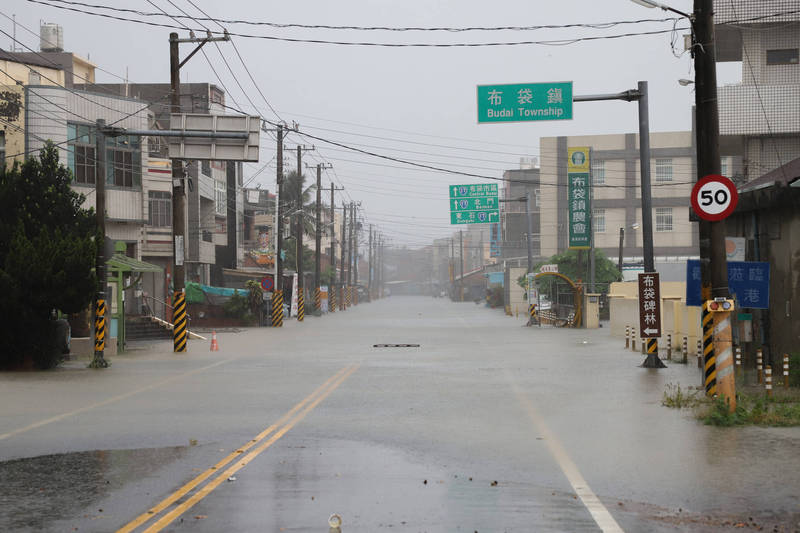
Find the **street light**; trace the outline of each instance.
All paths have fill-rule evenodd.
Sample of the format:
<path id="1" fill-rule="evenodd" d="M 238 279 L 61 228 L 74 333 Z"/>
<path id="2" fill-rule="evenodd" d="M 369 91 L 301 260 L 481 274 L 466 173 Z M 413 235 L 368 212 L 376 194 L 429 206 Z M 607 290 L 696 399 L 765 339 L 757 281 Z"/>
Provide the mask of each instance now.
<path id="1" fill-rule="evenodd" d="M 678 83 L 682 86 L 687 86 L 695 83 L 694 81 L 689 79 L 681 78 L 682 79 L 678 79 Z"/>
<path id="2" fill-rule="evenodd" d="M 653 0 L 630 0 L 639 5 L 649 8 L 659 8 L 665 11 L 673 12 L 687 18 L 691 19 L 692 16 L 684 12 L 675 9 L 669 6 L 660 3 Z"/>

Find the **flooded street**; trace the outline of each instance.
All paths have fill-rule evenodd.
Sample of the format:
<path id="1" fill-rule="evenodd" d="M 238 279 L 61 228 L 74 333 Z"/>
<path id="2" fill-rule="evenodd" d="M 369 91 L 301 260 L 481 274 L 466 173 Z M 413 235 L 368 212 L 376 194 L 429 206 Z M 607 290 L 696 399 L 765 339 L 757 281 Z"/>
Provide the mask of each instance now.
<path id="1" fill-rule="evenodd" d="M 0 531 L 118 531 L 229 531 L 328 531 L 328 516 L 340 514 L 343 532 L 548 531 L 795 531 L 800 523 L 800 428 L 718 428 L 705 426 L 688 411 L 663 408 L 661 401 L 666 385 L 697 386 L 700 377 L 695 366 L 669 363 L 661 370 L 638 368 L 643 356 L 626 350 L 606 329 L 522 328 L 523 321 L 481 306 L 423 297 L 393 297 L 304 323 L 290 322 L 281 330 L 265 328 L 218 334 L 220 352 L 210 352 L 203 341 L 192 341 L 188 354 L 173 354 L 168 340 L 116 358 L 105 373 L 84 369 L 86 361 L 72 361 L 54 372 L 0 374 L 0 481 L 2 485 Z M 379 347 L 375 344 L 416 344 L 420 347 Z"/>

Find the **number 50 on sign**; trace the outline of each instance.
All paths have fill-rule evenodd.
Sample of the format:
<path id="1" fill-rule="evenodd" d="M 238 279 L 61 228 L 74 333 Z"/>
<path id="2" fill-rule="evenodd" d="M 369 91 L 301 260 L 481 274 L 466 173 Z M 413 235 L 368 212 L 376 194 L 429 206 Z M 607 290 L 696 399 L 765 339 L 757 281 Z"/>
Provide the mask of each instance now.
<path id="1" fill-rule="evenodd" d="M 738 201 L 738 193 L 736 187 L 730 179 L 720 175 L 708 175 L 697 182 L 692 189 L 691 198 L 692 207 L 696 214 L 701 218 L 708 221 L 717 221 L 722 220 L 729 216 L 734 210 Z"/>

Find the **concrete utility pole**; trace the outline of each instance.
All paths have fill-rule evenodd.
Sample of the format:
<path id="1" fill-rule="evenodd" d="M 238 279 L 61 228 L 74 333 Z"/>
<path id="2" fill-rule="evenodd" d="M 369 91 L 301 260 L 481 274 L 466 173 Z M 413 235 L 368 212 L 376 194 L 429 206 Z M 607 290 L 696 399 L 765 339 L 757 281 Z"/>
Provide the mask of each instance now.
<path id="1" fill-rule="evenodd" d="M 280 123 L 277 127 L 276 177 L 277 191 L 275 219 L 276 235 L 276 267 L 272 303 L 272 327 L 281 327 L 283 322 L 283 260 L 281 256 L 283 245 L 283 227 L 281 203 L 283 199 L 283 140 L 284 134 L 283 127 Z"/>
<path id="2" fill-rule="evenodd" d="M 343 214 L 341 230 L 341 265 L 339 278 L 341 290 L 339 300 L 341 310 L 346 310 L 346 282 L 347 278 L 345 274 L 345 264 L 347 253 L 347 243 L 348 239 L 347 234 L 347 205 L 343 202 L 342 208 Z"/>
<path id="3" fill-rule="evenodd" d="M 322 165 L 317 163 L 316 198 L 316 212 L 315 245 L 315 283 L 314 306 L 314 312 L 318 317 L 321 313 L 321 246 L 322 225 L 321 210 L 321 195 L 322 191 L 321 182 Z"/>
<path id="4" fill-rule="evenodd" d="M 352 288 L 353 278 L 354 252 L 355 218 L 355 203 L 351 201 L 350 208 L 350 218 L 349 235 L 348 258 L 348 283 L 347 281 L 348 288 Z"/>
<path id="5" fill-rule="evenodd" d="M 352 220 L 354 223 L 354 277 L 354 284 L 357 288 L 358 282 L 359 270 L 358 272 L 359 262 L 358 247 L 359 231 L 358 218 L 355 211 L 355 205 Z M 358 301 L 358 297 L 356 293 L 356 302 Z"/>
<path id="6" fill-rule="evenodd" d="M 624 228 L 620 226 L 619 231 L 619 247 L 618 264 L 618 268 L 620 276 L 620 280 L 624 279 L 623 278 L 623 257 L 624 235 Z"/>
<path id="7" fill-rule="evenodd" d="M 173 242 L 173 284 L 174 288 L 173 303 L 173 336 L 175 352 L 183 352 L 187 350 L 188 327 L 185 309 L 185 268 L 184 264 L 185 254 L 185 237 L 186 233 L 185 222 L 186 211 L 185 192 L 185 172 L 182 159 L 171 159 L 172 170 Z M 186 39 L 179 39 L 178 33 L 174 32 L 169 34 L 170 52 L 170 77 L 171 113 L 181 113 L 180 98 L 180 68 L 208 42 L 221 41 L 226 41 L 230 39 L 227 33 L 222 37 L 213 38 L 209 35 L 202 38 L 191 37 Z M 179 57 L 179 43 L 200 43 L 182 62 Z"/>
<path id="8" fill-rule="evenodd" d="M 463 281 L 464 271 L 464 259 L 463 236 L 463 230 L 459 230 L 460 244 L 460 270 L 459 293 L 459 301 L 464 302 L 463 287 L 464 279 Z"/>
<path id="9" fill-rule="evenodd" d="M 301 146 L 297 146 L 297 192 L 296 190 L 297 198 L 296 247 L 296 267 L 298 279 L 298 313 L 297 317 L 300 322 L 304 321 L 305 305 L 303 259 L 303 231 L 304 227 L 303 214 L 303 185 L 302 162 L 302 152 L 305 150 L 313 150 L 313 148 L 308 148 Z"/>
<path id="10" fill-rule="evenodd" d="M 719 143 L 719 115 L 718 111 L 713 6 L 713 0 L 694 0 L 692 53 L 694 57 L 695 86 L 697 163 L 697 181 L 710 174 L 720 174 L 721 166 Z M 704 303 L 703 314 L 705 319 L 707 302 L 715 298 L 729 298 L 726 250 L 725 245 L 726 224 L 724 219 L 714 222 L 699 220 L 699 234 L 701 277 L 701 296 Z M 706 389 L 713 388 L 715 380 L 717 393 L 725 399 L 731 412 L 736 408 L 735 384 L 729 312 L 714 312 L 713 342 L 704 348 L 705 356 L 704 365 Z"/>
<path id="11" fill-rule="evenodd" d="M 371 300 L 372 296 L 373 282 L 372 284 L 373 276 L 373 269 L 374 265 L 373 260 L 373 225 L 370 223 L 369 234 L 368 263 L 368 274 L 367 291 L 368 299 Z"/>
<path id="12" fill-rule="evenodd" d="M 93 368 L 108 368 L 108 363 L 104 357 L 105 340 L 107 335 L 106 318 L 107 313 L 106 296 L 105 239 L 106 234 L 105 225 L 106 210 L 105 205 L 106 149 L 105 122 L 103 118 L 96 121 L 95 171 L 96 191 L 96 217 L 100 241 L 97 246 L 96 261 L 96 272 L 98 287 L 95 304 L 95 343 L 93 359 L 89 366 Z"/>

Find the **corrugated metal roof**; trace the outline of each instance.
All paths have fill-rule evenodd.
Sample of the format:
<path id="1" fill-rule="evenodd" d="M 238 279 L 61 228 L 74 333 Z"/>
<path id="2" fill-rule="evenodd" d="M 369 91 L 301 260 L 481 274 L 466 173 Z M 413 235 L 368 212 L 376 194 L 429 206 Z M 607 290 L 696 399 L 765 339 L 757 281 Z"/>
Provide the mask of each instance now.
<path id="1" fill-rule="evenodd" d="M 119 254 L 114 254 L 105 264 L 112 270 L 126 272 L 163 272 L 162 268 L 156 265 L 138 260 Z"/>

